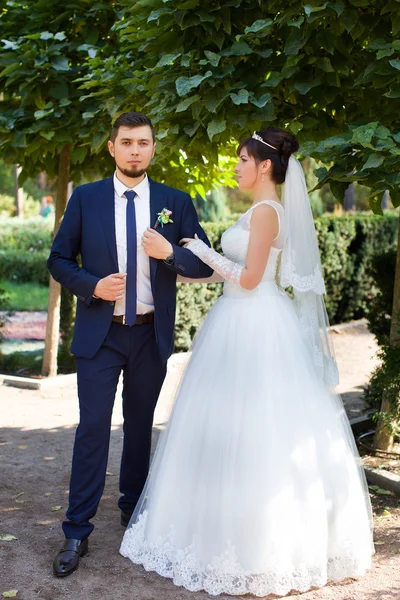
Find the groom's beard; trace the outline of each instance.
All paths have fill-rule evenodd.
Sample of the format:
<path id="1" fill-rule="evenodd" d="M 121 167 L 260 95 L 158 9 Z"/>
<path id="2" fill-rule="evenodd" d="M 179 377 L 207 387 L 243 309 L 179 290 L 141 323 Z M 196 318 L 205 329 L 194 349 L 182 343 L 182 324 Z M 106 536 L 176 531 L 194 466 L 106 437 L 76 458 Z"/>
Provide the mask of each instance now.
<path id="1" fill-rule="evenodd" d="M 139 169 L 134 167 L 130 168 L 122 168 L 118 165 L 117 164 L 119 171 L 120 171 L 126 176 L 132 178 L 138 178 L 145 174 L 146 173 L 146 169 Z"/>

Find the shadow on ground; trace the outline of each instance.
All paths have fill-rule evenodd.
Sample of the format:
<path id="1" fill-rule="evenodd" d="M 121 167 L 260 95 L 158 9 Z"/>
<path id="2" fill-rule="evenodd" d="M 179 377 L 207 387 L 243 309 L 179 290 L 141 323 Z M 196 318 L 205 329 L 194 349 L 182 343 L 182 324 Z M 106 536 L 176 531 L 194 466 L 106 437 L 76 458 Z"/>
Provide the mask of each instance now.
<path id="1" fill-rule="evenodd" d="M 51 569 L 52 559 L 62 542 L 61 522 L 67 505 L 70 464 L 75 428 L 66 426 L 50 429 L 0 428 L 0 458 L 1 462 L 0 497 L 0 534 L 9 534 L 19 539 L 9 542 L 0 542 L 0 595 L 4 590 L 19 589 L 17 599 L 22 600 L 203 600 L 212 597 L 203 592 L 193 593 L 174 586 L 171 581 L 133 565 L 119 555 L 119 548 L 124 529 L 120 525 L 117 504 L 119 463 L 122 444 L 122 426 L 115 426 L 112 432 L 108 473 L 105 491 L 97 514 L 94 520 L 95 530 L 90 539 L 90 553 L 82 560 L 78 571 L 66 579 L 54 579 Z M 385 544 L 376 546 L 379 562 L 390 560 L 398 554 L 399 527 L 393 525 L 380 533 L 378 522 L 378 535 L 384 536 Z M 352 598 L 352 583 L 339 587 L 345 590 L 345 595 L 314 596 L 314 591 L 301 596 L 307 599 L 322 597 Z M 388 600 L 397 598 L 395 589 L 390 589 L 386 595 L 363 595 L 363 600 L 375 600 L 381 597 Z M 154 444 L 158 438 L 159 430 L 154 428 Z M 220 596 L 220 600 L 227 600 L 230 596 Z"/>

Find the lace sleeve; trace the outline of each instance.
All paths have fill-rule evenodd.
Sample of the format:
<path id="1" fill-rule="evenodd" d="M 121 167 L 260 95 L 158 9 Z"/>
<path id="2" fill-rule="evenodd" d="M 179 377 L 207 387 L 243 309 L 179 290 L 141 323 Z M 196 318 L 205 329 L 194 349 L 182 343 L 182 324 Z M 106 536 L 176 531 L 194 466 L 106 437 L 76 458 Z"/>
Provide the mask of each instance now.
<path id="1" fill-rule="evenodd" d="M 240 285 L 240 280 L 243 266 L 228 259 L 222 256 L 214 250 L 208 247 L 201 239 L 191 241 L 185 246 L 206 264 L 223 277 L 223 279 L 233 282 L 235 284 Z"/>

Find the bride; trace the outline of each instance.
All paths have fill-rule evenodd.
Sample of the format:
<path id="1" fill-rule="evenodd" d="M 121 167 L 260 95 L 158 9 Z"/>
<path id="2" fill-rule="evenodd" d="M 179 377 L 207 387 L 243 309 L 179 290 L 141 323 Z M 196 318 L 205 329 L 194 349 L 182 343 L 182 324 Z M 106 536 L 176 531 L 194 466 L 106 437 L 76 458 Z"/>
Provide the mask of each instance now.
<path id="1" fill-rule="evenodd" d="M 240 143 L 236 171 L 239 187 L 253 192 L 253 206 L 222 236 L 223 257 L 199 240 L 184 240 L 186 246 L 225 280 L 223 296 L 214 304 L 194 342 L 192 355 L 179 389 L 168 427 L 161 435 L 147 483 L 123 539 L 120 552 L 124 556 L 192 591 L 204 590 L 210 594 L 252 595 L 285 594 L 364 574 L 370 564 L 373 551 L 371 510 L 367 487 L 351 431 L 341 400 L 332 389 L 337 382 L 336 365 L 327 333 L 327 320 L 323 298 L 325 292 L 315 231 L 302 168 L 292 154 L 298 150 L 297 138 L 285 130 L 268 127 Z M 278 198 L 276 186 L 284 182 L 283 202 Z M 293 299 L 282 290 L 291 286 Z"/>

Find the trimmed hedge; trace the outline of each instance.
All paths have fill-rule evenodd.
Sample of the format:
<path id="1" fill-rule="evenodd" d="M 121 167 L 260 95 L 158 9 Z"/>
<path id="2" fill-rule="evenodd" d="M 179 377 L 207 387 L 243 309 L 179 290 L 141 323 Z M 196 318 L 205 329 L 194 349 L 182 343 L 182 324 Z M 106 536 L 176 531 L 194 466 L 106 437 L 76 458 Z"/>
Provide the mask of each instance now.
<path id="1" fill-rule="evenodd" d="M 375 254 L 380 254 L 396 247 L 398 220 L 398 215 L 389 213 L 383 217 L 367 214 L 340 217 L 332 216 L 323 216 L 315 220 L 327 293 L 326 302 L 330 323 L 336 323 L 364 317 L 369 304 L 376 294 L 377 289 L 369 271 L 372 258 Z M 0 223 L 0 279 L 8 279 L 12 281 L 32 281 L 47 284 L 49 276 L 46 267 L 51 235 L 49 223 L 36 220 L 14 223 L 8 230 L 5 225 L 6 221 Z M 222 292 L 222 284 L 178 284 L 177 297 L 178 301 L 175 340 L 176 350 L 187 350 L 198 328 L 209 309 Z M 214 248 L 220 252 L 220 239 L 222 234 L 233 222 L 205 223 L 204 228 Z"/>

